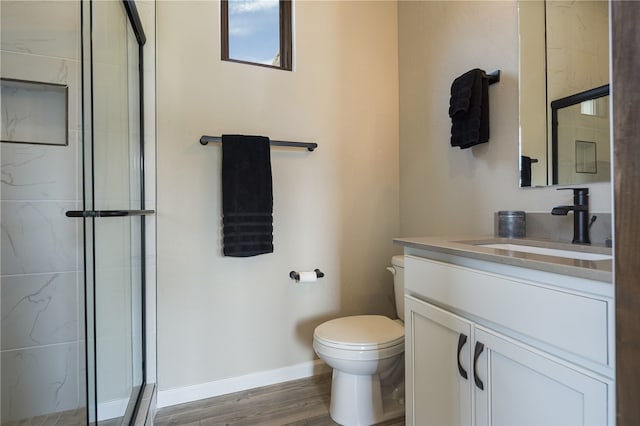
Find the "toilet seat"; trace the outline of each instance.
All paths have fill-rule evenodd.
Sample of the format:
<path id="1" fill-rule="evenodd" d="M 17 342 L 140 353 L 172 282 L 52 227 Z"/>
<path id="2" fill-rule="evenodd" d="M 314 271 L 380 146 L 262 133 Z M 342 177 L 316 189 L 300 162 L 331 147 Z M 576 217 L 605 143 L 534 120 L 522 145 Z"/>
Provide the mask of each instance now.
<path id="1" fill-rule="evenodd" d="M 369 361 L 373 361 L 377 362 L 381 360 L 394 357 L 403 353 L 404 351 L 404 341 L 397 345 L 379 349 L 381 348 L 374 348 L 362 350 L 358 349 L 332 346 L 324 344 L 315 339 L 313 343 L 313 347 L 317 354 L 326 362 L 330 359 L 348 361 L 358 361 L 362 362 Z"/>
<path id="2" fill-rule="evenodd" d="M 386 352 L 401 353 L 404 346 L 404 327 L 399 323 L 381 315 L 358 315 L 330 320 L 316 327 L 314 334 L 315 342 L 329 348 L 351 351 L 379 351 L 383 349 L 391 349 Z"/>

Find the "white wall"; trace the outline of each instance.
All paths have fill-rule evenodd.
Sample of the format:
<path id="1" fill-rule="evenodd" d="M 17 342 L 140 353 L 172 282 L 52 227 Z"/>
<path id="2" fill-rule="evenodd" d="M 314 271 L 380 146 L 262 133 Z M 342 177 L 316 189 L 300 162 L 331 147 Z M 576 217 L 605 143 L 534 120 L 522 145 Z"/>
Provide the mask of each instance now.
<path id="1" fill-rule="evenodd" d="M 405 236 L 475 233 L 493 234 L 493 212 L 500 210 L 517 210 L 549 212 L 553 206 L 572 202 L 570 194 L 550 188 L 518 189 L 518 42 L 516 1 L 422 2 L 401 1 L 398 5 L 400 105 L 400 190 L 401 233 Z M 490 71 L 502 69 L 501 81 L 489 87 L 490 107 L 490 139 L 488 143 L 465 150 L 450 147 L 450 119 L 447 114 L 451 82 L 462 73 L 477 67 Z M 607 183 L 587 185 L 591 191 L 591 209 L 595 212 L 611 212 L 611 186 Z"/>
<path id="2" fill-rule="evenodd" d="M 158 2 L 158 382 L 161 391 L 313 361 L 312 336 L 314 327 L 326 319 L 348 314 L 367 313 L 393 314 L 392 280 L 385 268 L 395 250 L 390 239 L 399 233 L 397 19 L 395 2 L 294 2 L 295 36 L 294 73 L 220 61 L 219 2 Z M 272 149 L 274 197 L 274 253 L 251 258 L 224 258 L 221 253 L 220 145 L 202 146 L 197 142 L 202 134 L 217 135 L 225 133 L 260 134 L 283 140 L 317 141 L 320 147 L 314 152 Z M 297 285 L 288 276 L 290 270 L 311 270 L 319 267 L 327 276 L 315 284 Z"/>

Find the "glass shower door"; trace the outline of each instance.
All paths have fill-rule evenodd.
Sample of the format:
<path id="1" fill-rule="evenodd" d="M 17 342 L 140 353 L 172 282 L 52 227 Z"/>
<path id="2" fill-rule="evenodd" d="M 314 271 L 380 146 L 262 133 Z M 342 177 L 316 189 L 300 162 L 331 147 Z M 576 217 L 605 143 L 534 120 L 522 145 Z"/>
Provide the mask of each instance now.
<path id="1" fill-rule="evenodd" d="M 133 1 L 89 1 L 82 1 L 83 61 L 83 147 L 84 205 L 82 211 L 69 212 L 67 216 L 84 217 L 87 362 L 87 419 L 89 424 L 129 424 L 135 412 L 144 382 L 144 242 L 144 215 L 154 213 L 144 209 L 144 162 L 141 103 L 142 47 L 145 39 Z"/>

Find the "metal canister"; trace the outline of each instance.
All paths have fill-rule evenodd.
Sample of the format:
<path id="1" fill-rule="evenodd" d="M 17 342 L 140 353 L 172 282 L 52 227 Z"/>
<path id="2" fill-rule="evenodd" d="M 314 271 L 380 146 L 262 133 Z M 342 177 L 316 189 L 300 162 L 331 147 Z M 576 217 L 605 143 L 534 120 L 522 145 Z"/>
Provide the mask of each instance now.
<path id="1" fill-rule="evenodd" d="M 526 226 L 525 211 L 499 211 L 498 213 L 497 236 L 507 238 L 524 238 L 526 234 Z"/>

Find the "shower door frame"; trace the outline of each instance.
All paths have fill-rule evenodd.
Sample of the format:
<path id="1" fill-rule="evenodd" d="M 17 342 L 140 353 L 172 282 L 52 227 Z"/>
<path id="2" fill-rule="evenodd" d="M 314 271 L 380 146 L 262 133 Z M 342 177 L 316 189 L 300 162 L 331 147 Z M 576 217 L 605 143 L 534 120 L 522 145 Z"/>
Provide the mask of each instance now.
<path id="1" fill-rule="evenodd" d="M 131 387 L 138 390 L 134 402 L 132 397 L 122 418 L 122 424 L 130 424 L 135 417 L 141 402 L 146 380 L 146 311 L 145 307 L 146 293 L 146 230 L 145 216 L 155 214 L 154 210 L 145 209 L 144 102 L 144 76 L 143 47 L 147 40 L 134 0 L 122 0 L 128 22 L 132 29 L 138 45 L 138 80 L 139 136 L 140 210 L 96 210 L 88 209 L 88 198 L 91 198 L 91 208 L 95 208 L 94 173 L 94 145 L 93 110 L 94 101 L 93 86 L 93 0 L 79 0 L 81 5 L 82 116 L 83 129 L 82 136 L 83 210 L 67 211 L 66 216 L 71 217 L 83 218 L 85 279 L 85 328 L 86 384 L 87 424 L 99 424 L 97 388 L 98 381 L 97 374 L 96 304 L 95 287 L 96 280 L 95 225 L 95 218 L 140 216 L 140 285 L 140 320 L 141 330 L 140 352 L 141 384 Z M 91 173 L 91 189 L 87 188 L 87 173 Z M 90 82 L 90 91 L 87 93 L 87 78 Z M 92 165 L 85 164 L 89 158 Z M 85 26 L 88 19 L 89 29 Z M 88 50 L 84 43 L 89 43 Z"/>

